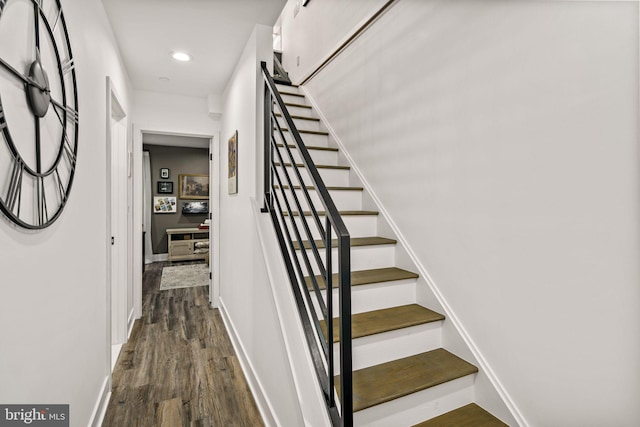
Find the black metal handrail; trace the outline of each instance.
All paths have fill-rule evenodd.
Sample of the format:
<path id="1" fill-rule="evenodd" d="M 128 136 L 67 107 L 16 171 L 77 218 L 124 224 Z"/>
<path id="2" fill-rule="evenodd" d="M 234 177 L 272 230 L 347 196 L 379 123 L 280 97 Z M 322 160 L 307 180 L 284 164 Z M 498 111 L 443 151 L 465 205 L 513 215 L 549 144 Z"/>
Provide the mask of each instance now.
<path id="1" fill-rule="evenodd" d="M 261 66 L 265 84 L 264 103 L 264 207 L 261 211 L 270 213 L 290 280 L 308 344 L 330 417 L 334 426 L 352 427 L 353 423 L 351 312 L 350 235 L 339 212 L 334 203 L 267 68 L 267 64 L 262 61 Z M 333 278 L 334 260 L 337 266 L 339 344 L 334 344 L 334 313 Z M 324 211 L 319 213 L 308 190 L 308 186 L 313 186 Z M 338 347 L 340 360 L 338 373 L 339 381 L 336 388 L 336 365 L 334 359 L 334 346 Z M 285 130 L 279 122 L 276 110 L 286 125 Z M 294 148 L 299 155 L 302 165 L 295 159 Z M 335 261 L 332 252 L 337 245 L 337 257 Z M 322 245 L 325 249 L 324 258 L 319 249 Z M 323 295 L 323 283 L 326 291 Z M 324 225 L 321 217 L 325 216 Z"/>

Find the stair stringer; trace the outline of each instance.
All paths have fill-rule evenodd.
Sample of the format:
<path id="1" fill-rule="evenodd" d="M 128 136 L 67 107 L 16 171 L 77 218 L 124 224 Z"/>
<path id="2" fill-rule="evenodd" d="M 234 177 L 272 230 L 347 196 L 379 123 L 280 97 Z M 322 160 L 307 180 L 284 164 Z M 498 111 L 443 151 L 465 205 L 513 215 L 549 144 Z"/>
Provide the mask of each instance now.
<path id="1" fill-rule="evenodd" d="M 474 385 L 476 402 L 508 424 L 525 427 L 529 425 L 511 397 L 451 307 L 423 264 L 412 249 L 407 240 L 384 206 L 350 154 L 345 145 L 340 139 L 306 87 L 299 86 L 320 121 L 321 129 L 329 133 L 329 145 L 339 148 L 340 164 L 350 166 L 350 184 L 364 187 L 362 209 L 373 209 L 379 211 L 378 222 L 379 235 L 396 239 L 396 267 L 417 271 L 420 277 L 417 284 L 416 299 L 418 303 L 433 310 L 441 312 L 447 317 L 442 326 L 442 338 L 444 347 L 480 367 Z"/>
<path id="2" fill-rule="evenodd" d="M 268 280 L 271 288 L 280 326 L 284 340 L 290 368 L 296 389 L 301 412 L 305 422 L 305 427 L 328 427 L 332 426 L 321 389 L 308 348 L 302 324 L 291 289 L 290 281 L 285 268 L 271 218 L 269 214 L 261 213 L 257 201 L 251 198 L 258 236 L 268 275 Z"/>

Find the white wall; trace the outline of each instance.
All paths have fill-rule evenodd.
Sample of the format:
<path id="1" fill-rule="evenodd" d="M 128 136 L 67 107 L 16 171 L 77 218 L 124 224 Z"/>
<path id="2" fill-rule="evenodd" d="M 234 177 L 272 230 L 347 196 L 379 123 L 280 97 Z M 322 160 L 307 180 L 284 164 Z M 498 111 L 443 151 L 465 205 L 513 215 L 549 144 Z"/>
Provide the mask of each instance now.
<path id="1" fill-rule="evenodd" d="M 10 226 L 4 218 L 0 220 L 0 262 L 2 274 L 0 293 L 0 340 L 3 349 L 0 358 L 0 403 L 69 403 L 72 426 L 86 426 L 108 374 L 107 361 L 108 343 L 106 319 L 106 176 L 106 74 L 111 77 L 126 109 L 130 107 L 131 93 L 127 76 L 101 2 L 97 0 L 62 0 L 74 54 L 78 81 L 80 126 L 77 169 L 69 201 L 61 217 L 50 227 L 40 232 L 27 233 Z"/>
<path id="2" fill-rule="evenodd" d="M 440 1 L 400 0 L 381 20 L 308 84 L 308 89 L 376 194 L 527 421 L 532 426 L 632 426 L 640 424 L 640 337 L 638 135 L 638 4 L 634 2 Z M 283 30 L 284 45 L 289 34 Z"/>
<path id="3" fill-rule="evenodd" d="M 220 171 L 220 295 L 221 307 L 232 324 L 232 332 L 242 348 L 238 350 L 248 361 L 252 369 L 248 376 L 256 376 L 259 390 L 255 390 L 259 403 L 266 398 L 263 408 L 273 416 L 265 417 L 267 422 L 285 426 L 303 425 L 282 336 L 257 233 L 251 199 L 257 195 L 259 185 L 256 181 L 260 166 L 258 153 L 262 144 L 261 113 L 258 108 L 262 93 L 260 71 L 260 61 L 272 62 L 271 27 L 257 25 L 248 41 L 224 93 L 220 153 L 222 164 Z M 228 140 L 237 129 L 238 133 L 238 194 L 229 195 L 227 189 L 227 178 Z"/>
<path id="4" fill-rule="evenodd" d="M 300 82 L 325 60 L 327 56 L 348 39 L 353 30 L 366 21 L 388 1 L 386 0 L 311 0 L 306 7 L 298 6 L 303 0 L 289 0 L 283 9 L 280 17 L 282 37 L 283 65 L 294 83 Z M 299 12 L 294 16 L 296 8 Z"/>
<path id="5" fill-rule="evenodd" d="M 219 131 L 219 121 L 212 119 L 209 115 L 209 106 L 207 98 L 202 98 L 187 96 L 136 90 L 134 94 L 134 113 L 136 126 L 144 130 L 155 130 L 161 132 L 180 134 L 213 135 Z"/>

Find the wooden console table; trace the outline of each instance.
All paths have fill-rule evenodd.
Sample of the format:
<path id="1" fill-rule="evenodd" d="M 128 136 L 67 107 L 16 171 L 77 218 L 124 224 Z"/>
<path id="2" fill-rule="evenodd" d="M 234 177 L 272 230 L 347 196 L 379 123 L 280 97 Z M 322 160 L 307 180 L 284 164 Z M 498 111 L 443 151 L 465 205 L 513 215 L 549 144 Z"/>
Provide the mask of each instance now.
<path id="1" fill-rule="evenodd" d="M 198 248 L 196 244 L 199 243 L 209 242 L 209 230 L 196 228 L 177 228 L 166 230 L 168 241 L 168 261 L 179 261 L 190 260 L 207 259 L 209 255 L 209 248 Z"/>

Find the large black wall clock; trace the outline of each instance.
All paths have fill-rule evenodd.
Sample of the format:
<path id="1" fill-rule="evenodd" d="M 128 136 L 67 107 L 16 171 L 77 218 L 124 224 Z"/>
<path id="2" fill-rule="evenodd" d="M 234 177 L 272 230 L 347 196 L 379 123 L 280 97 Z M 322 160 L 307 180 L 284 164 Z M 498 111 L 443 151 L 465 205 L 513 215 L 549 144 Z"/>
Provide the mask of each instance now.
<path id="1" fill-rule="evenodd" d="M 64 14 L 59 0 L 0 0 L 0 208 L 5 216 L 20 226 L 29 229 L 42 229 L 52 224 L 61 214 L 69 197 L 76 166 L 78 143 L 78 100 L 75 67 Z"/>

